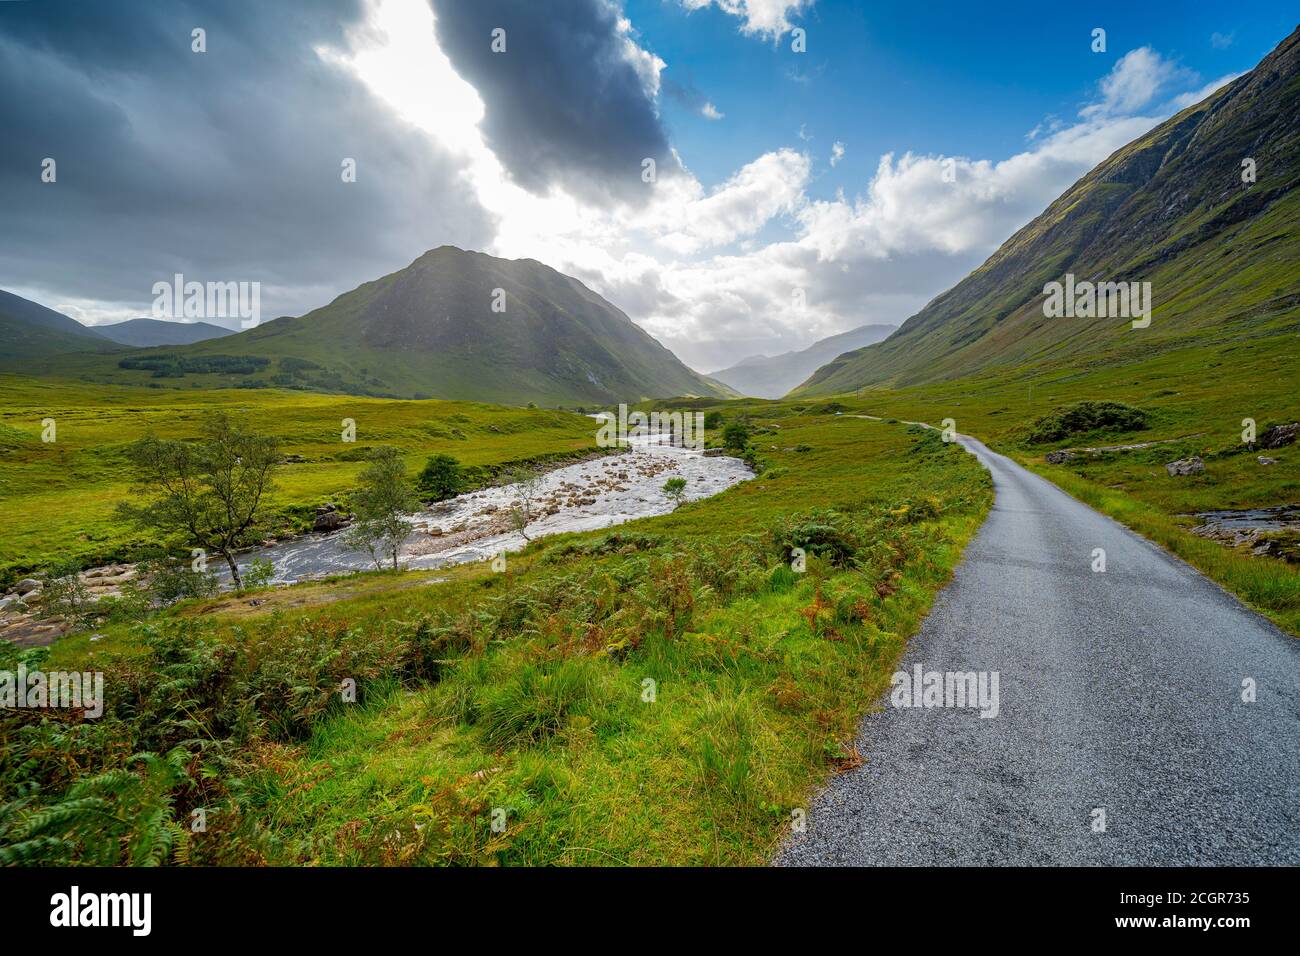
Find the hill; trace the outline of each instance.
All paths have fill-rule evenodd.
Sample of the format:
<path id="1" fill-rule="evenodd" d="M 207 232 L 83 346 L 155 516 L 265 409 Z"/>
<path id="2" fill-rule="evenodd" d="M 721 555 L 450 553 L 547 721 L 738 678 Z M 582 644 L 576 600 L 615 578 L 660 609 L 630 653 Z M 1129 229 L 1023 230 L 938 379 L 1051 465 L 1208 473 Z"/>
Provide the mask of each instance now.
<path id="1" fill-rule="evenodd" d="M 825 338 L 802 350 L 783 353 L 775 356 L 751 356 L 726 369 L 710 373 L 710 377 L 732 387 L 743 395 L 766 398 L 779 398 L 804 381 L 819 367 L 843 353 L 861 348 L 887 338 L 899 327 L 892 325 L 866 325 Z"/>
<path id="2" fill-rule="evenodd" d="M 587 405 L 686 395 L 713 397 L 733 395 L 730 389 L 691 370 L 617 308 L 578 281 L 534 260 L 507 260 L 443 245 L 424 254 L 404 269 L 366 283 L 302 317 L 281 317 L 240 333 L 199 343 L 139 351 L 119 362 L 97 357 L 70 357 L 37 369 L 38 373 L 78 377 L 88 381 L 144 384 L 155 378 L 184 387 L 283 387 L 388 397 L 486 401 L 506 404 Z"/>
<path id="3" fill-rule="evenodd" d="M 202 321 L 192 322 L 170 321 L 147 318 L 138 318 L 117 323 L 95 326 L 93 330 L 104 337 L 120 344 L 136 347 L 189 344 L 235 334 L 233 330 Z"/>
<path id="4" fill-rule="evenodd" d="M 1300 287 L 1294 264 L 1300 257 L 1300 199 L 1294 189 L 1300 173 L 1300 34 L 1297 30 L 1251 71 L 1112 155 L 1001 246 L 980 268 L 914 315 L 888 341 L 840 356 L 817 371 L 794 394 L 811 395 L 845 393 L 868 387 L 922 384 L 974 375 L 1017 374 L 1022 367 L 1047 364 L 1070 367 L 1123 364 L 1194 344 L 1218 345 L 1237 338 L 1295 334 Z M 1125 317 L 1048 318 L 1044 313 L 1044 286 L 1069 274 L 1079 281 L 1149 282 L 1154 306 L 1150 327 L 1134 329 Z M 1256 181 L 1244 181 L 1243 161 L 1251 159 Z"/>
<path id="5" fill-rule="evenodd" d="M 70 317 L 12 293 L 0 290 L 0 340 L 5 344 L 0 357 L 0 363 L 19 366 L 31 360 L 79 352 L 112 350 L 113 343 Z"/>

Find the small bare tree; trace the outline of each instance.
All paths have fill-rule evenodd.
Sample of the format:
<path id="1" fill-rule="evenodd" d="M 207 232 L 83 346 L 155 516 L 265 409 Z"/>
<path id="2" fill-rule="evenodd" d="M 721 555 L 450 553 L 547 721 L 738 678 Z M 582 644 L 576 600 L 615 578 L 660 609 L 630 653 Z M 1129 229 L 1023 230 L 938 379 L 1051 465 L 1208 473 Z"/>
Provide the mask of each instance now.
<path id="1" fill-rule="evenodd" d="M 512 529 L 522 535 L 525 540 L 531 540 L 526 530 L 535 516 L 536 502 L 541 495 L 543 483 L 543 474 L 537 470 L 520 467 L 505 472 L 505 483 L 513 485 L 515 501 L 509 512 L 509 518 Z"/>
<path id="2" fill-rule="evenodd" d="M 242 590 L 242 583 L 235 557 L 236 550 L 250 542 L 251 530 L 266 496 L 274 488 L 273 472 L 280 459 L 277 438 L 252 433 L 244 422 L 223 411 L 211 413 L 202 424 L 202 439 L 196 442 L 161 439 L 150 435 L 134 443 L 128 452 L 137 478 L 134 493 L 145 503 L 121 502 L 117 513 L 141 527 L 165 535 L 182 534 L 188 543 L 225 558 L 235 587 Z"/>

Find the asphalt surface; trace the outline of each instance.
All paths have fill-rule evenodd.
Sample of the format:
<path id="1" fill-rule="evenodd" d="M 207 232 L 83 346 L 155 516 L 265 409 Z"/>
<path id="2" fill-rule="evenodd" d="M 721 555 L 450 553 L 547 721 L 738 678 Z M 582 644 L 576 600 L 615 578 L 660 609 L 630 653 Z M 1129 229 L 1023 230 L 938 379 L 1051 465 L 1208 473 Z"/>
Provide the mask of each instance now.
<path id="1" fill-rule="evenodd" d="M 807 810 L 805 831 L 791 836 L 774 861 L 779 865 L 1201 865 L 1300 863 L 1300 641 L 1283 633 L 1190 567 L 971 438 L 960 441 L 992 471 L 997 503 L 899 665 L 901 671 L 982 672 L 998 673 L 998 716 L 985 718 L 972 706 L 900 707 L 887 695 L 861 725 L 858 746 L 866 764 L 834 778 Z M 1106 571 L 1093 571 L 1095 548 L 1105 549 Z M 1255 701 L 1243 702 L 1243 680 L 1254 680 Z"/>

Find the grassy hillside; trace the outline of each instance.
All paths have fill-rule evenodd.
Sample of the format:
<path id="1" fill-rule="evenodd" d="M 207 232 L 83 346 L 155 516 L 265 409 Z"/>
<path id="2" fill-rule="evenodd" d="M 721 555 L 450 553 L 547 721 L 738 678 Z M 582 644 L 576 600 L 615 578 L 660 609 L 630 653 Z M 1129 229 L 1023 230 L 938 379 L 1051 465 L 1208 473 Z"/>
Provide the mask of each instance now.
<path id="1" fill-rule="evenodd" d="M 753 405 L 761 477 L 672 513 L 600 532 L 539 540 L 498 575 L 480 564 L 430 573 L 374 574 L 259 593 L 257 604 L 245 598 L 180 607 L 141 626 L 111 624 L 96 644 L 83 635 L 55 644 L 46 666 L 84 665 L 106 671 L 110 710 L 82 732 L 0 716 L 0 794 L 10 799 L 19 780 L 41 780 L 42 790 L 0 816 L 0 852 L 109 863 L 148 854 L 195 863 L 468 864 L 763 863 L 819 780 L 858 759 L 850 746 L 858 718 L 887 685 L 900 652 L 990 504 L 989 479 L 970 457 L 930 433 L 808 409 Z M 57 802 L 80 780 L 82 793 L 98 793 L 112 812 L 36 812 Z M 166 828 L 198 806 L 207 809 L 208 831 L 196 835 Z M 2 848 L 35 831 L 58 841 L 21 851 Z M 337 687 L 349 676 L 359 685 L 356 703 L 342 702 Z M 791 546 L 810 552 L 806 573 L 790 569 Z M 140 750 L 171 756 L 151 764 L 125 757 Z M 117 768 L 132 772 L 88 783 L 93 774 Z"/>
<path id="2" fill-rule="evenodd" d="M 903 386 L 968 377 L 1010 375 L 1023 366 L 1084 370 L 1117 365 L 1200 346 L 1208 356 L 1226 344 L 1272 337 L 1291 342 L 1300 326 L 1300 196 L 1295 189 L 1300 176 L 1300 35 L 1297 31 L 1251 72 L 1112 155 L 1004 244 L 984 265 L 905 323 L 887 342 L 844 355 L 817 371 L 794 395 L 827 395 L 880 386 Z M 1134 330 L 1125 318 L 1045 318 L 1042 287 L 1070 272 L 1081 281 L 1150 281 L 1154 305 L 1151 326 Z M 1257 181 L 1242 182 L 1242 160 L 1254 159 Z"/>
<path id="3" fill-rule="evenodd" d="M 367 283 L 304 316 L 279 318 L 233 336 L 190 345 L 133 353 L 126 365 L 92 356 L 74 356 L 33 367 L 33 372 L 101 383 L 153 384 L 183 388 L 279 387 L 392 397 L 453 399 L 556 406 L 630 401 L 670 395 L 727 396 L 730 389 L 693 372 L 616 308 L 577 281 L 533 260 L 506 260 L 445 246 L 426 253 L 405 269 Z M 493 301 L 504 301 L 505 312 L 493 311 Z"/>
<path id="4" fill-rule="evenodd" d="M 42 360 L 71 353 L 98 353 L 119 350 L 119 346 L 68 316 L 0 289 L 0 340 L 3 344 L 0 354 L 0 368 L 9 367 L 18 369 L 33 360 Z"/>
<path id="5" fill-rule="evenodd" d="M 569 413 L 439 401 L 394 402 L 354 396 L 330 396 L 277 390 L 200 392 L 96 386 L 41 381 L 0 374 L 0 494 L 4 515 L 0 525 L 0 582 L 64 560 L 90 565 L 131 556 L 143 542 L 136 531 L 120 524 L 113 514 L 114 506 L 129 495 L 130 477 L 125 448 L 150 430 L 160 436 L 195 437 L 201 416 L 218 406 L 248 413 L 258 428 L 280 437 L 284 452 L 306 459 L 281 468 L 265 531 L 307 524 L 312 507 L 351 488 L 368 448 L 385 443 L 400 448 L 413 474 L 433 452 L 447 452 L 468 465 L 498 465 L 507 461 L 578 452 L 596 446 L 592 420 Z M 343 418 L 356 421 L 356 443 L 341 442 Z M 57 441 L 42 443 L 42 420 L 54 419 Z"/>
<path id="6" fill-rule="evenodd" d="M 951 417 L 960 432 L 976 436 L 1056 482 L 1066 491 L 1124 523 L 1195 566 L 1293 634 L 1300 635 L 1300 564 L 1252 555 L 1248 546 L 1234 549 L 1189 533 L 1200 522 L 1195 513 L 1224 509 L 1262 508 L 1300 503 L 1300 444 L 1273 450 L 1253 449 L 1242 441 L 1243 419 L 1253 419 L 1260 435 L 1268 425 L 1300 421 L 1300 392 L 1295 371 L 1297 343 L 1294 333 L 1167 350 L 1142 361 L 1073 370 L 1038 365 L 1010 374 L 988 375 L 899 389 L 878 388 L 829 401 L 849 414 L 864 413 L 937 424 Z M 1050 442 L 1034 441 L 1033 423 L 1075 403 L 1101 399 L 1124 403 L 1148 413 L 1147 428 L 1128 431 L 1109 429 L 1067 435 Z M 1156 442 L 1145 449 L 1081 454 L 1059 465 L 1044 460 L 1049 451 Z M 1203 475 L 1170 477 L 1164 464 L 1194 455 L 1204 458 Z M 1274 460 L 1274 464 L 1260 464 L 1260 455 Z"/>
<path id="7" fill-rule="evenodd" d="M 3 351 L 0 355 L 0 368 L 20 368 L 32 362 L 73 354 L 81 356 L 88 352 L 95 353 L 125 351 L 123 347 L 101 338 L 92 338 L 79 333 L 35 325 L 0 313 L 0 340 L 3 344 Z"/>

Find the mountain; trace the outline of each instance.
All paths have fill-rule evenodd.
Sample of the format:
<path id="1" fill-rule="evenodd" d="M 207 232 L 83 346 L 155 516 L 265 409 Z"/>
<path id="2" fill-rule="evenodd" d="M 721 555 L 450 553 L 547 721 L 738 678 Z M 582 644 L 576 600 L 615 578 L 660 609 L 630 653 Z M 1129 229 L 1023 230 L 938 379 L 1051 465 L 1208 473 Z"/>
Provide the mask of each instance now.
<path id="1" fill-rule="evenodd" d="M 691 370 L 621 311 L 578 281 L 532 259 L 507 260 L 444 245 L 421 256 L 404 269 L 366 283 L 302 317 L 280 317 L 240 333 L 192 344 L 134 351 L 122 359 L 72 357 L 48 364 L 42 371 L 100 382 L 141 382 L 160 378 L 184 387 L 284 387 L 391 397 L 456 399 L 512 404 L 589 405 L 678 396 L 732 397 L 732 390 Z"/>
<path id="2" fill-rule="evenodd" d="M 816 371 L 795 393 L 805 395 L 844 393 L 875 386 L 901 386 L 1001 373 L 1036 364 L 1073 367 L 1124 364 L 1193 345 L 1223 343 L 1237 338 L 1296 334 L 1300 294 L 1300 195 L 1295 188 L 1300 177 L 1300 29 L 1287 38 L 1254 69 L 1110 156 L 1000 247 L 982 266 L 906 321 L 889 340 L 840 356 Z M 1128 318 L 1050 318 L 1045 315 L 1045 285 L 1065 281 L 1068 273 L 1078 282 L 1149 282 L 1154 307 L 1149 328 L 1133 328 Z M 1242 181 L 1253 167 L 1255 182 Z"/>
<path id="3" fill-rule="evenodd" d="M 820 340 L 800 351 L 792 351 L 773 356 L 751 356 L 726 369 L 710 373 L 710 377 L 732 387 L 743 395 L 766 398 L 779 398 L 800 384 L 819 367 L 842 353 L 858 349 L 886 338 L 899 327 L 892 325 L 866 325 Z"/>
<path id="4" fill-rule="evenodd" d="M 112 348 L 113 344 L 102 336 L 68 316 L 8 292 L 0 290 L 0 340 L 3 344 L 0 360 L 10 365 L 44 357 L 84 351 L 104 351 Z"/>
<path id="5" fill-rule="evenodd" d="M 137 347 L 189 344 L 235 334 L 232 330 L 203 321 L 192 322 L 170 321 L 145 318 L 139 318 L 120 322 L 96 326 L 92 330 L 116 343 Z"/>

